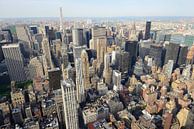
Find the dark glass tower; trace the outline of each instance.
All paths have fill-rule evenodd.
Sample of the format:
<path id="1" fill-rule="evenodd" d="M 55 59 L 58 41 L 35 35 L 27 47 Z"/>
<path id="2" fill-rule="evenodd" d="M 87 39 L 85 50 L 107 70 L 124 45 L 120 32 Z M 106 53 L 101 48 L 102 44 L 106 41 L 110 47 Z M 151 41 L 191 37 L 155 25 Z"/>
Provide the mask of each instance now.
<path id="1" fill-rule="evenodd" d="M 145 40 L 149 39 L 150 37 L 151 23 L 151 21 L 147 21 L 146 24 L 145 36 Z"/>

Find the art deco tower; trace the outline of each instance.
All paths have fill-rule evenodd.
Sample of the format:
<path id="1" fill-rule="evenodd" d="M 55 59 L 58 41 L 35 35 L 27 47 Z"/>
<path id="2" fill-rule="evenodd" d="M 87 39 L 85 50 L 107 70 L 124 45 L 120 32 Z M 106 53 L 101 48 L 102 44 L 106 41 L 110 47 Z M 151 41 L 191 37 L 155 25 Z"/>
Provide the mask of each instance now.
<path id="1" fill-rule="evenodd" d="M 82 69 L 83 65 L 82 67 L 82 62 L 81 58 L 77 58 L 75 61 L 76 75 L 76 91 L 77 95 L 76 96 L 78 103 L 80 103 L 84 101 L 85 101 L 85 95 L 84 86 L 83 73 Z"/>
<path id="2" fill-rule="evenodd" d="M 65 119 L 66 129 L 79 129 L 78 124 L 78 113 L 76 100 L 75 85 L 71 79 L 66 79 L 68 80 L 63 80 L 61 83 L 62 95 L 63 101 L 64 113 Z"/>
<path id="3" fill-rule="evenodd" d="M 104 63 L 104 58 L 106 51 L 106 44 L 107 40 L 105 36 L 104 38 L 98 38 L 97 41 L 97 59 L 98 65 L 102 65 L 100 64 Z"/>
<path id="4" fill-rule="evenodd" d="M 89 74 L 89 66 L 88 55 L 86 51 L 87 50 L 82 50 L 81 54 L 82 68 L 83 78 L 83 82 L 85 89 L 86 90 L 90 89 L 90 85 Z"/>

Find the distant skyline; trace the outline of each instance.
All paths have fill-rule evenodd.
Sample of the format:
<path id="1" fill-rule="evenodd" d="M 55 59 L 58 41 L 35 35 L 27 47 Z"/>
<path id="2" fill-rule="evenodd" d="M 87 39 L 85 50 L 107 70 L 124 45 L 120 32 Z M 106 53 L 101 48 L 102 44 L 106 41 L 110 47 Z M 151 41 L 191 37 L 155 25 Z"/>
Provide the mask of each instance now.
<path id="1" fill-rule="evenodd" d="M 59 17 L 59 8 L 62 7 L 63 9 L 63 16 L 66 17 L 108 17 L 131 16 L 194 16 L 194 7 L 193 9 L 194 1 L 192 0 L 0 0 L 0 18 L 4 18 L 27 17 Z"/>

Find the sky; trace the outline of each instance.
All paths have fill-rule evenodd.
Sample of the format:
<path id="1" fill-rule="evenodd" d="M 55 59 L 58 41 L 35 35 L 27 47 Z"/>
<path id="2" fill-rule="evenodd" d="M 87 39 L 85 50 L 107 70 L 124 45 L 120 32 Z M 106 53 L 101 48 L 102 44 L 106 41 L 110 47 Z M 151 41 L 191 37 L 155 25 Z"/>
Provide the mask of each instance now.
<path id="1" fill-rule="evenodd" d="M 63 7 L 63 16 L 66 17 L 104 17 L 139 16 L 194 16 L 194 0 L 0 0 L 0 18 L 26 17 L 59 17 L 59 7 Z"/>

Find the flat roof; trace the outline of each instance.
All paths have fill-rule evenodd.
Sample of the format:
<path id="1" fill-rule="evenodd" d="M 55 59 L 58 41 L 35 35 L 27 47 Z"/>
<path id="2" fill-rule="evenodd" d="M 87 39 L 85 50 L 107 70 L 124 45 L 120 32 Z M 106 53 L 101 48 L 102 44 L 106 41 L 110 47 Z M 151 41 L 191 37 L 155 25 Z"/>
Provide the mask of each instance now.
<path id="1" fill-rule="evenodd" d="M 15 43 L 11 44 L 7 44 L 2 46 L 2 48 L 8 48 L 19 47 L 19 44 L 18 43 Z"/>

